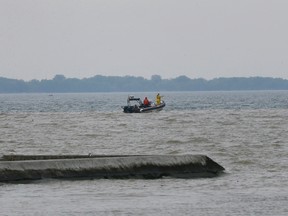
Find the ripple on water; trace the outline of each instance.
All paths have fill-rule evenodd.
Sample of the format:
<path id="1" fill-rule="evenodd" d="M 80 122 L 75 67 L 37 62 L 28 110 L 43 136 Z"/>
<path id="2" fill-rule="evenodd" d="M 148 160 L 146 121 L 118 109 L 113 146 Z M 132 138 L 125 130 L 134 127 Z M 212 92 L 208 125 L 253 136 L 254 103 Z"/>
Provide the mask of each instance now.
<path id="1" fill-rule="evenodd" d="M 167 109 L 157 113 L 128 115 L 114 110 L 120 104 L 118 96 L 114 99 L 119 101 L 113 109 L 104 103 L 100 103 L 105 107 L 98 108 L 93 96 L 87 96 L 89 108 L 77 108 L 78 98 L 73 95 L 69 100 L 69 106 L 63 106 L 64 99 L 60 96 L 37 98 L 41 100 L 51 100 L 39 106 L 45 111 L 40 113 L 38 108 L 31 106 L 38 100 L 27 102 L 21 109 L 28 110 L 26 106 L 30 106 L 37 112 L 20 113 L 12 111 L 8 114 L 0 111 L 0 127 L 1 131 L 0 146 L 0 155 L 7 154 L 163 154 L 206 154 L 226 169 L 226 174 L 216 179 L 200 179 L 194 180 L 172 179 L 164 179 L 153 181 L 127 180 L 117 181 L 104 180 L 94 181 L 47 181 L 24 185 L 20 184 L 12 185 L 0 185 L 1 189 L 0 203 L 5 203 L 1 208 L 1 214 L 6 215 L 29 215 L 44 211 L 48 215 L 69 215 L 77 213 L 84 215 L 86 213 L 108 215 L 116 212 L 149 215 L 185 215 L 191 213 L 192 208 L 195 215 L 256 215 L 287 215 L 287 192 L 282 188 L 287 188 L 288 128 L 288 109 L 273 108 L 255 109 L 257 103 L 243 108 L 243 104 L 249 104 L 250 96 L 248 101 L 240 102 L 231 96 L 229 96 L 230 105 L 224 97 L 225 106 L 233 106 L 227 110 L 218 107 L 224 106 L 219 101 L 213 101 L 216 95 L 229 95 L 233 93 L 210 93 L 209 100 L 203 101 L 208 93 L 190 93 L 184 97 L 189 107 L 178 109 L 178 101 L 173 104 L 173 109 L 167 104 Z M 58 110 L 52 112 L 48 107 L 59 97 Z M 24 203 L 35 203 L 31 208 L 23 208 Z M 236 97 L 245 95 L 247 93 L 238 93 Z M 259 102 L 267 104 L 266 99 Z M 69 108 L 69 112 L 60 111 Z M 265 94 L 261 94 L 261 98 L 265 98 Z M 193 102 L 196 109 L 191 108 Z M 99 100 L 107 101 L 98 96 Z M 285 92 L 282 97 L 288 97 Z M 212 104 L 216 102 L 217 108 Z M 92 105 L 96 110 L 91 110 Z"/>

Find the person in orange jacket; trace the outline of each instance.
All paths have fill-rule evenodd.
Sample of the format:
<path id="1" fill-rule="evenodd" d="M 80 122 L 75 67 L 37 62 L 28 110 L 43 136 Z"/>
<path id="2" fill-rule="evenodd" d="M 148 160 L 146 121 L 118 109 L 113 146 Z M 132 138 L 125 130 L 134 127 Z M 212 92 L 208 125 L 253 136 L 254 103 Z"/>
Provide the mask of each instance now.
<path id="1" fill-rule="evenodd" d="M 143 103 L 145 106 L 149 106 L 150 104 L 150 102 L 147 97 L 145 97 Z"/>

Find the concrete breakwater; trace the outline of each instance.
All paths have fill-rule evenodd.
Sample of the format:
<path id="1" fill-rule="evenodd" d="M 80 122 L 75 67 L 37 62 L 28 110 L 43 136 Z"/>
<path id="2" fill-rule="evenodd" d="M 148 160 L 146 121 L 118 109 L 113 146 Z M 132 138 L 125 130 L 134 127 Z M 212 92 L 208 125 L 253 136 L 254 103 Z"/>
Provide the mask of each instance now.
<path id="1" fill-rule="evenodd" d="M 7 155 L 0 157 L 0 182 L 6 182 L 26 180 L 34 180 L 48 178 L 66 179 L 97 178 L 143 178 L 152 179 L 167 176 L 179 178 L 188 178 L 213 177 L 217 176 L 225 170 L 223 167 L 205 155 L 118 155 L 57 155 Z"/>

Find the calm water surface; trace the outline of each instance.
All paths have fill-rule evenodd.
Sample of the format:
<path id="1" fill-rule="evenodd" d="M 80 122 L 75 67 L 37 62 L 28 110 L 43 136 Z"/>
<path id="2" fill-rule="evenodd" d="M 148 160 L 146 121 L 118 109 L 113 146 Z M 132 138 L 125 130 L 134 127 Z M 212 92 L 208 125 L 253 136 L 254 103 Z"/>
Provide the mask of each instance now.
<path id="1" fill-rule="evenodd" d="M 0 197 L 1 215 L 202 215 L 288 215 L 288 209 L 288 159 L 288 91 L 265 91 L 261 92 L 162 92 L 167 105 L 163 111 L 156 113 L 124 114 L 121 109 L 121 105 L 125 105 L 128 93 L 76 94 L 0 94 L 0 154 L 169 154 L 205 154 L 226 168 L 226 173 L 220 177 L 208 179 L 177 179 L 167 178 L 155 180 L 77 180 L 72 181 L 62 180 L 46 180 L 36 181 L 29 184 L 0 184 Z M 134 96 L 154 98 L 157 93 L 135 93 Z"/>

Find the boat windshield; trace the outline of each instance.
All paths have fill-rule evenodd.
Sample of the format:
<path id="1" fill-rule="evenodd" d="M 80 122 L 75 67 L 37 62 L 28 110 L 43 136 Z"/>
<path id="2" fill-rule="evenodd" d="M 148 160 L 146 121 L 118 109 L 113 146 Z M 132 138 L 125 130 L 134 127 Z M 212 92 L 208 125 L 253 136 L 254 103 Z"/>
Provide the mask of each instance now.
<path id="1" fill-rule="evenodd" d="M 136 98 L 133 96 L 128 96 L 127 101 L 127 105 L 130 106 L 131 106 L 131 101 L 134 101 L 135 103 L 133 104 L 134 106 L 136 102 L 136 104 L 138 105 L 141 105 L 142 103 L 141 99 L 140 98 Z"/>

